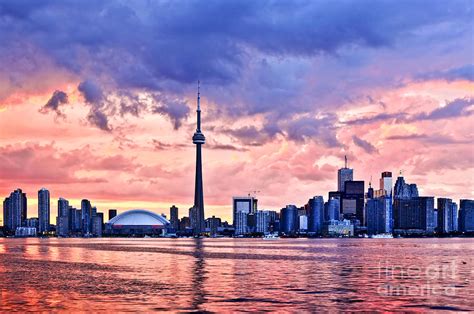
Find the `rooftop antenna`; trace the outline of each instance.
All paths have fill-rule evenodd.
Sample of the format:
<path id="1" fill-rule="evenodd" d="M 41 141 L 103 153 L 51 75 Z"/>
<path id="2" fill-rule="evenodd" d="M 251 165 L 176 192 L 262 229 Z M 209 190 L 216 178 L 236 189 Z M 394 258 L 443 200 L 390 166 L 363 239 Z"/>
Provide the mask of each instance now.
<path id="1" fill-rule="evenodd" d="M 371 174 L 369 184 L 369 188 L 371 188 L 372 175 Z"/>
<path id="2" fill-rule="evenodd" d="M 347 157 L 345 154 L 345 168 L 347 168 Z"/>

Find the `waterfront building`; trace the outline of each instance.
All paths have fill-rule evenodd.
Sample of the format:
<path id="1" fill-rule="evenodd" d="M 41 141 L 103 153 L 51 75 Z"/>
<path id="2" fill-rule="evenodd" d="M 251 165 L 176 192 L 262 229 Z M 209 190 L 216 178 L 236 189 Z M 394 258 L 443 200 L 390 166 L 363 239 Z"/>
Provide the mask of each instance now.
<path id="1" fill-rule="evenodd" d="M 345 219 L 341 221 L 337 220 L 331 220 L 327 222 L 325 222 L 323 230 L 323 234 L 326 236 L 333 237 L 340 237 L 342 236 L 347 237 L 354 236 L 354 226 L 350 220 Z"/>
<path id="2" fill-rule="evenodd" d="M 25 226 L 26 219 L 27 215 L 27 198 L 25 193 L 23 193 L 21 189 L 15 189 L 4 201 L 4 229 L 7 234 L 14 234 L 17 228 Z"/>
<path id="3" fill-rule="evenodd" d="M 307 229 L 309 233 L 313 233 L 318 235 L 322 234 L 323 225 L 324 221 L 324 200 L 322 196 L 316 196 L 308 200 L 308 223 Z"/>
<path id="4" fill-rule="evenodd" d="M 109 209 L 108 214 L 108 220 L 110 220 L 116 216 L 117 216 L 117 209 Z"/>
<path id="5" fill-rule="evenodd" d="M 372 235 L 383 233 L 392 233 L 392 201 L 390 196 L 382 196 L 380 197 L 367 200 L 366 208 L 367 216 L 367 234 Z"/>
<path id="6" fill-rule="evenodd" d="M 458 222 L 458 207 L 456 203 L 454 202 L 451 203 L 450 214 L 450 219 L 451 223 L 450 228 L 453 232 L 455 232 L 459 231 Z"/>
<path id="7" fill-rule="evenodd" d="M 38 191 L 38 220 L 39 218 L 38 233 L 41 234 L 48 233 L 50 230 L 50 193 L 47 189 L 43 188 Z"/>
<path id="8" fill-rule="evenodd" d="M 23 226 L 25 227 L 17 227 L 15 231 L 15 237 L 33 237 L 37 236 L 37 228 L 35 227 L 27 227 Z"/>
<path id="9" fill-rule="evenodd" d="M 325 209 L 324 222 L 331 220 L 339 220 L 340 218 L 340 202 L 339 198 L 337 198 L 331 197 L 325 204 Z"/>
<path id="10" fill-rule="evenodd" d="M 5 234 L 9 234 L 12 232 L 13 228 L 13 223 L 12 218 L 13 220 L 11 209 L 11 202 L 9 197 L 6 197 L 3 202 L 3 230 Z"/>
<path id="11" fill-rule="evenodd" d="M 221 220 L 220 218 L 213 216 L 211 217 L 206 219 L 206 230 L 209 230 L 210 235 L 212 236 L 216 236 L 218 233 L 219 229 L 221 226 L 222 225 Z M 171 226 L 173 225 L 173 224 L 170 220 Z M 175 227 L 171 227 L 175 230 L 177 230 L 173 228 Z"/>
<path id="12" fill-rule="evenodd" d="M 365 225 L 364 204 L 365 200 L 364 196 L 365 192 L 364 185 L 364 181 L 345 181 L 345 191 L 343 195 L 342 204 L 342 211 L 345 219 L 353 220 L 358 219 L 361 225 Z"/>
<path id="13" fill-rule="evenodd" d="M 235 231 L 235 235 L 244 235 L 250 232 L 249 228 L 249 224 L 248 215 L 256 213 L 258 208 L 258 201 L 256 198 L 249 196 L 245 197 L 233 197 L 233 222 Z"/>
<path id="14" fill-rule="evenodd" d="M 155 213 L 141 209 L 136 209 L 123 212 L 107 222 L 105 225 L 105 231 L 108 235 L 125 236 L 163 235 L 170 224 L 164 217 Z"/>
<path id="15" fill-rule="evenodd" d="M 93 217 L 92 234 L 97 237 L 102 237 L 103 229 L 104 218 L 103 213 L 96 213 Z"/>
<path id="16" fill-rule="evenodd" d="M 347 156 L 345 156 L 345 164 L 344 168 L 339 169 L 338 172 L 338 192 L 344 192 L 345 184 L 346 181 L 352 181 L 353 179 L 353 169 L 348 168 L 347 165 Z"/>
<path id="17" fill-rule="evenodd" d="M 395 199 L 393 205 L 394 229 L 400 233 L 425 234 L 430 234 L 434 232 L 434 197 L 414 197 L 402 199 L 400 198 Z"/>
<path id="18" fill-rule="evenodd" d="M 178 230 L 179 228 L 178 208 L 174 205 L 173 204 L 170 208 L 170 218 L 171 228 L 175 229 L 173 230 Z"/>
<path id="19" fill-rule="evenodd" d="M 81 202 L 81 212 L 82 218 L 81 216 L 82 224 L 82 234 L 85 235 L 90 235 L 92 231 L 92 207 L 90 201 L 84 198 Z"/>
<path id="20" fill-rule="evenodd" d="M 270 227 L 270 212 L 265 210 L 258 210 L 256 213 L 256 232 L 265 234 L 269 233 Z"/>
<path id="21" fill-rule="evenodd" d="M 74 233 L 78 234 L 82 233 L 82 210 L 80 209 L 76 209 L 74 212 L 74 230 L 73 228 Z"/>
<path id="22" fill-rule="evenodd" d="M 58 210 L 57 223 L 56 232 L 58 236 L 66 236 L 70 235 L 71 230 L 70 229 L 70 219 L 71 221 L 69 206 L 69 201 L 61 197 L 58 200 Z"/>
<path id="23" fill-rule="evenodd" d="M 474 232 L 474 200 L 466 199 L 462 199 L 460 200 L 459 221 L 459 231 L 464 232 Z"/>
<path id="24" fill-rule="evenodd" d="M 299 233 L 307 233 L 308 229 L 308 216 L 306 215 L 299 215 L 298 218 L 298 229 Z"/>
<path id="25" fill-rule="evenodd" d="M 294 205 L 287 205 L 285 208 L 281 209 L 280 214 L 280 230 L 283 234 L 288 235 L 293 235 L 297 233 L 298 229 L 298 208 Z"/>
<path id="26" fill-rule="evenodd" d="M 201 115 L 200 100 L 200 96 L 199 81 L 198 83 L 197 108 L 197 127 L 195 132 L 192 138 L 193 144 L 197 145 L 196 146 L 196 165 L 195 190 L 194 207 L 196 212 L 195 217 L 196 218 L 194 224 L 192 223 L 193 232 L 195 235 L 200 234 L 204 231 L 205 226 L 204 215 L 203 183 L 202 178 L 202 162 L 201 147 L 205 142 L 205 137 L 201 131 Z M 193 222 L 193 219 L 190 220 Z"/>
<path id="27" fill-rule="evenodd" d="M 453 214 L 453 204 L 451 199 L 447 198 L 437 198 L 437 227 L 436 231 L 441 234 L 449 233 L 453 231 L 455 226 L 453 219 L 457 218 L 457 213 Z M 456 209 L 457 211 L 457 206 Z"/>

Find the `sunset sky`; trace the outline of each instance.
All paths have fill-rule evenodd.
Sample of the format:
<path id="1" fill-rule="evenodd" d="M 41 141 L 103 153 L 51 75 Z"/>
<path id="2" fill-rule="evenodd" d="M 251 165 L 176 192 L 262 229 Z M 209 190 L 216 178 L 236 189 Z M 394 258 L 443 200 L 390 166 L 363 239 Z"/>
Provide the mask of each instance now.
<path id="1" fill-rule="evenodd" d="M 30 217 L 37 217 L 37 191 L 43 186 L 51 191 L 51 218 L 56 217 L 58 197 L 68 198 L 73 206 L 79 207 L 81 198 L 88 198 L 100 210 L 142 208 L 168 214 L 172 203 L 180 207 L 180 216 L 186 215 L 193 202 L 195 149 L 191 139 L 195 129 L 196 85 L 201 80 L 203 132 L 208 140 L 203 148 L 203 173 L 206 216 L 217 215 L 231 221 L 231 197 L 257 190 L 261 209 L 279 209 L 287 204 L 303 205 L 311 196 L 324 195 L 337 188 L 337 169 L 344 165 L 345 154 L 357 180 L 370 181 L 377 188 L 381 171 L 392 171 L 395 178 L 401 169 L 407 182 L 418 184 L 421 195 L 474 199 L 474 14 L 472 1 L 110 1 L 46 1 L 0 1 L 0 195 L 4 197 L 17 187 L 27 192 Z"/>

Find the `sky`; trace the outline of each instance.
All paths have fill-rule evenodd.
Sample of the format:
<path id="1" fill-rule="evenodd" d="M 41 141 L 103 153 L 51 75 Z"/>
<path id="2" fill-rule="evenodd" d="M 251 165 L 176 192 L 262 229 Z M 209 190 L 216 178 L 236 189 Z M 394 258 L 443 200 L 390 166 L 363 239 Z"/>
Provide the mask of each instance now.
<path id="1" fill-rule="evenodd" d="M 57 199 L 62 196 L 79 208 L 81 199 L 88 198 L 99 210 L 143 208 L 168 215 L 171 204 L 179 206 L 181 216 L 186 215 L 193 202 L 195 166 L 195 149 L 191 139 L 196 127 L 195 117 L 197 80 L 201 82 L 202 128 L 207 140 L 203 148 L 203 174 L 206 217 L 216 215 L 231 221 L 232 196 L 257 194 L 260 209 L 279 209 L 288 204 L 304 205 L 311 196 L 324 195 L 337 188 L 337 169 L 343 167 L 346 154 L 355 179 L 369 181 L 378 189 L 381 171 L 392 171 L 395 178 L 401 170 L 406 182 L 417 183 L 421 195 L 474 199 L 474 14 L 472 1 L 374 1 L 303 1 L 192 1 L 76 1 L 24 1 L 2 0 L 0 4 L 0 195 L 5 197 L 15 188 L 22 188 L 28 195 L 28 217 L 37 216 L 37 191 L 44 186 L 51 191 L 52 222 L 57 213 Z"/>

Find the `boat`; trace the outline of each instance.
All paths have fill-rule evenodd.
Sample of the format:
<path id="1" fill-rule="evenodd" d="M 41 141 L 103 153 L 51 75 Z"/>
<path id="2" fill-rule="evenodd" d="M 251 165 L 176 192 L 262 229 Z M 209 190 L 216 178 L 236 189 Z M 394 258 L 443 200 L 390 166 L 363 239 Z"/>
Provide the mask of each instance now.
<path id="1" fill-rule="evenodd" d="M 390 233 L 381 233 L 383 234 L 379 234 L 368 236 L 371 238 L 378 239 L 382 239 L 393 238 L 393 235 Z"/>
<path id="2" fill-rule="evenodd" d="M 278 235 L 274 234 L 268 234 L 262 237 L 264 241 L 265 240 L 276 240 L 280 238 Z"/>

